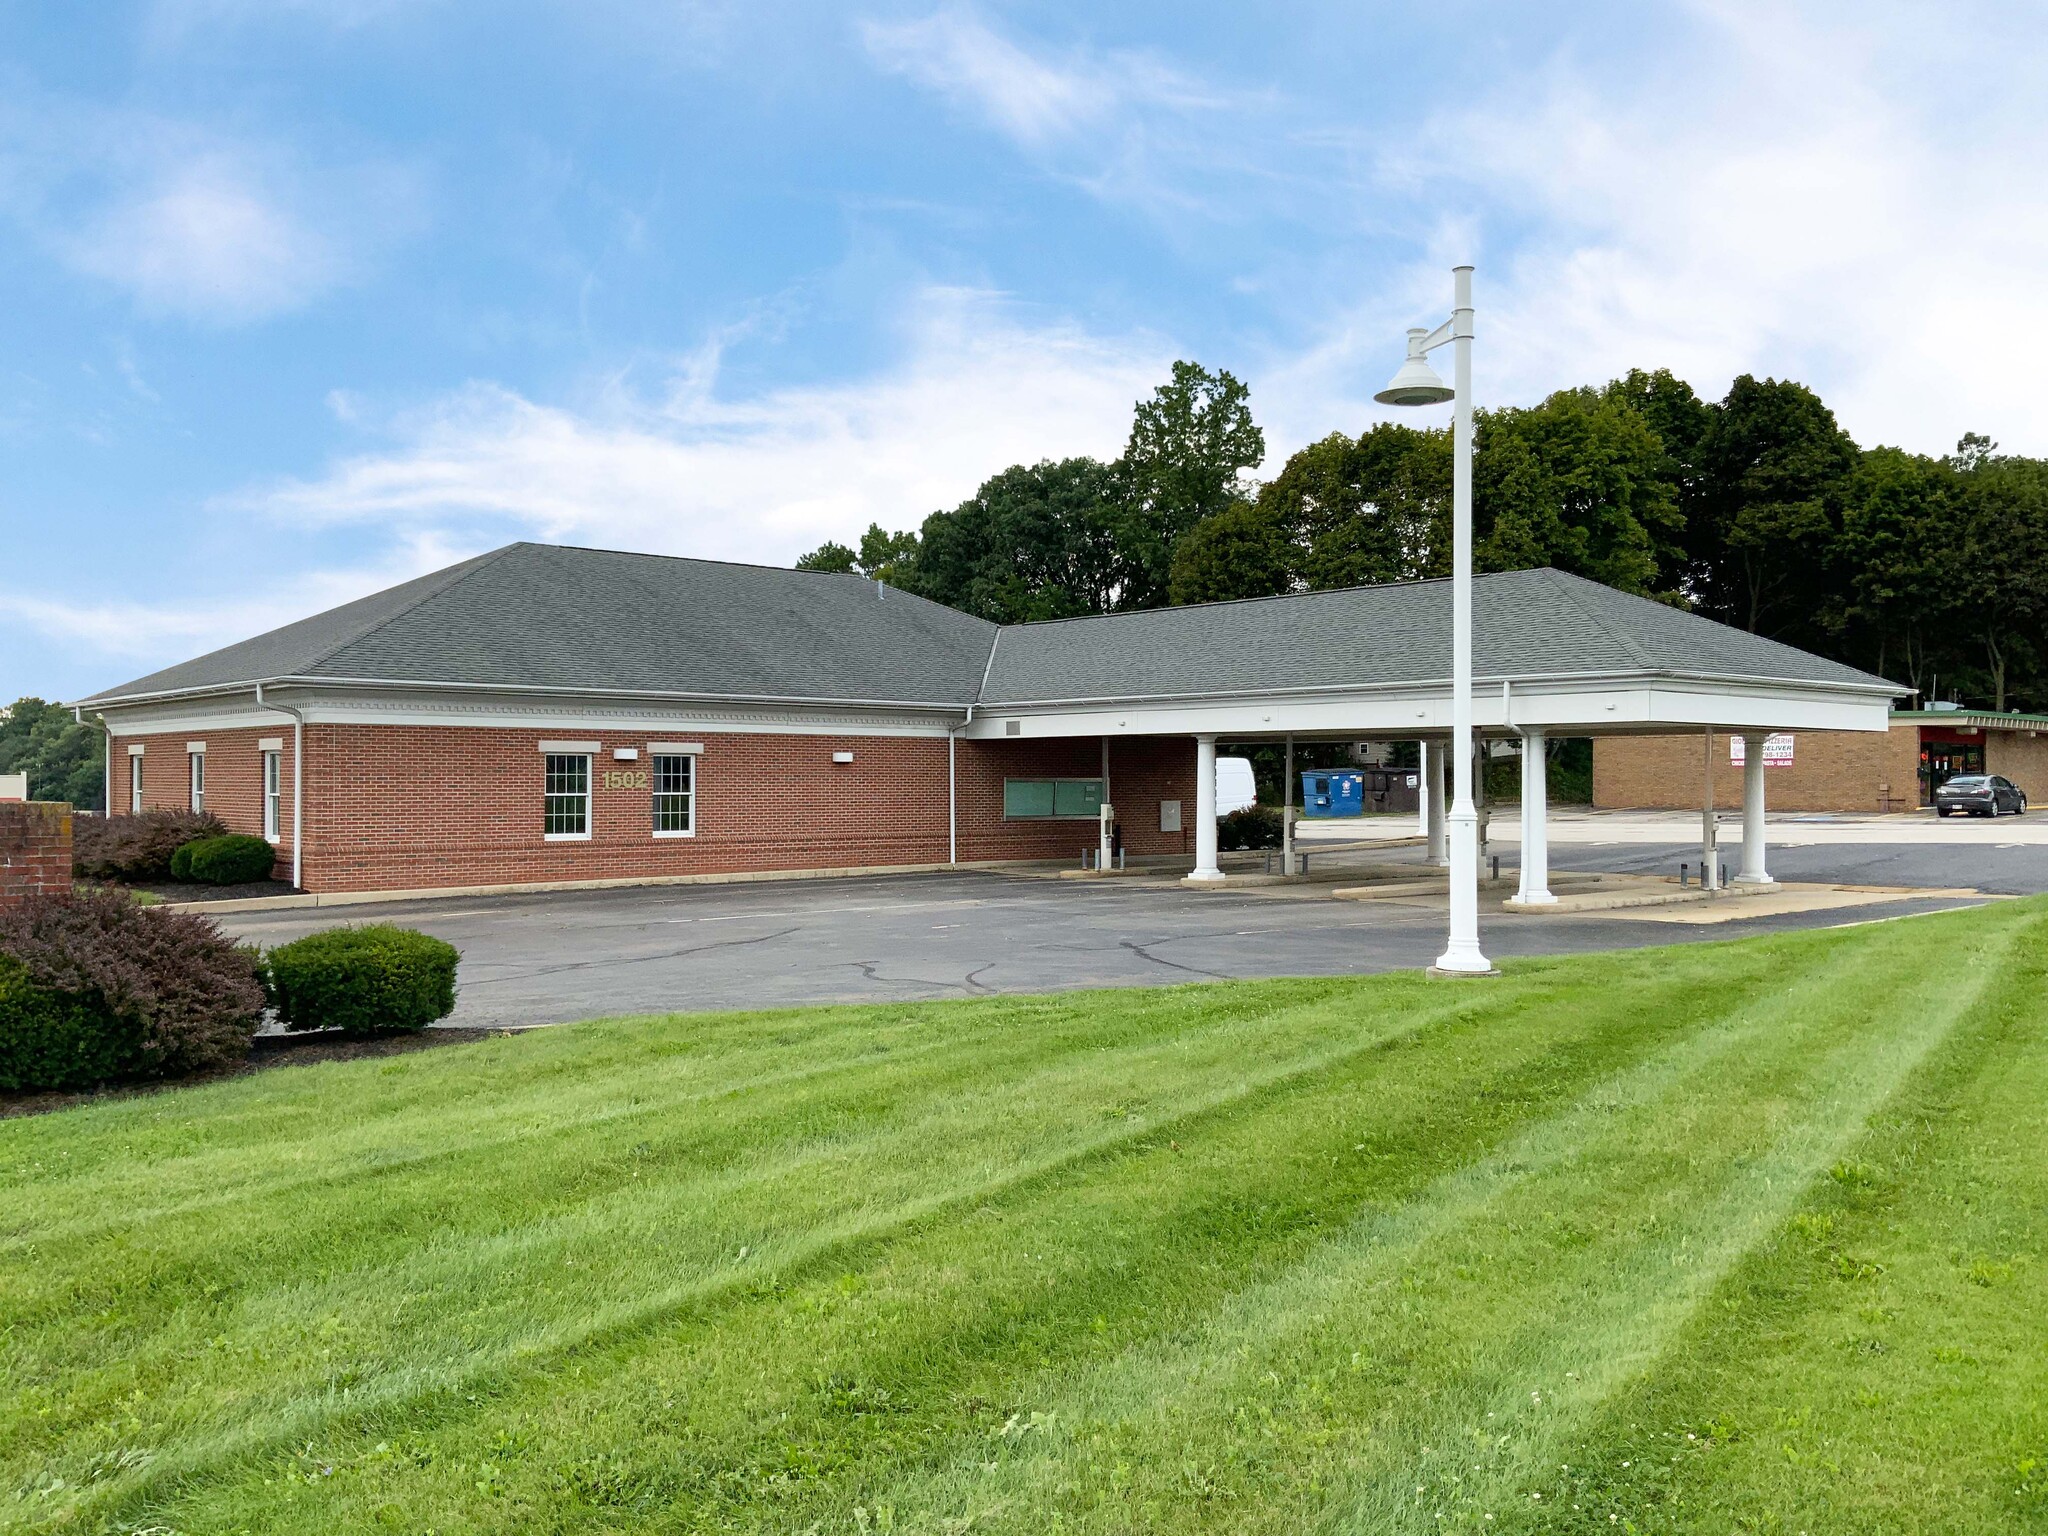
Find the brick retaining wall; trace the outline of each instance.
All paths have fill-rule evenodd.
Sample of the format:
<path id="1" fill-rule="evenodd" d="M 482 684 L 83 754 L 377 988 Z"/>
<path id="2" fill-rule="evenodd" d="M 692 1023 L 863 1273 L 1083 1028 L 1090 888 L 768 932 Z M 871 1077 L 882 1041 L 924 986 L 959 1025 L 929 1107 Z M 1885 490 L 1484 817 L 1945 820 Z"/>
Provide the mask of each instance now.
<path id="1" fill-rule="evenodd" d="M 72 809 L 69 804 L 54 802 L 0 802 L 0 907 L 16 906 L 36 894 L 62 894 L 72 889 Z"/>

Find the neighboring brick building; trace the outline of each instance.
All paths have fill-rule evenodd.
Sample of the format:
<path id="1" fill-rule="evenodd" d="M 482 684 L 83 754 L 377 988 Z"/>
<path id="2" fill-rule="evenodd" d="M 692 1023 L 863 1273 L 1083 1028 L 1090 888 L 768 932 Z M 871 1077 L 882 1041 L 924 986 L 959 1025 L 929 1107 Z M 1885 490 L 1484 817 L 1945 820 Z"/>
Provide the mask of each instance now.
<path id="1" fill-rule="evenodd" d="M 1772 810 L 1814 812 L 1869 812 L 1908 810 L 1931 803 L 1933 790 L 1953 773 L 1975 772 L 2002 775 L 2024 790 L 2031 802 L 2048 806 L 2048 716 L 1969 711 L 1895 711 L 1886 733 L 1812 731 L 1791 733 L 1790 750 L 1767 753 L 1767 790 Z M 1594 742 L 1593 802 L 1598 808 L 1697 809 L 1705 802 L 1705 734 L 1682 735 L 1601 737 Z M 1741 804 L 1743 768 L 1736 762 L 1742 748 L 1724 731 L 1715 736 L 1713 751 L 1716 805 L 1733 808 Z"/>
<path id="2" fill-rule="evenodd" d="M 1196 880 L 1216 879 L 1213 759 L 1218 739 L 1447 739 L 1450 586 L 1414 583 L 1003 627 L 855 576 L 520 543 L 79 701 L 108 721 L 109 808 L 199 807 L 278 846 L 282 870 L 319 893 L 564 885 L 1079 858 L 1098 841 L 1100 804 L 1111 803 L 1130 855 L 1192 855 Z M 1881 679 L 1560 572 L 1488 574 L 1477 582 L 1475 723 L 1522 733 L 1710 719 L 1876 729 L 1893 689 Z"/>

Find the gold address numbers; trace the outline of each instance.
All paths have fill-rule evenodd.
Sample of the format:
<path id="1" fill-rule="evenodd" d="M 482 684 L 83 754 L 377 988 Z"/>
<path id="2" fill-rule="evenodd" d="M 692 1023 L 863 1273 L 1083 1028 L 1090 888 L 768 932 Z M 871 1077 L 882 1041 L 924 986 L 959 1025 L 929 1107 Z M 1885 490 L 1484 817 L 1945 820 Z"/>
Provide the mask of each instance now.
<path id="1" fill-rule="evenodd" d="M 601 787 L 608 789 L 645 789 L 649 787 L 649 774 L 645 771 L 607 770 L 600 773 Z"/>

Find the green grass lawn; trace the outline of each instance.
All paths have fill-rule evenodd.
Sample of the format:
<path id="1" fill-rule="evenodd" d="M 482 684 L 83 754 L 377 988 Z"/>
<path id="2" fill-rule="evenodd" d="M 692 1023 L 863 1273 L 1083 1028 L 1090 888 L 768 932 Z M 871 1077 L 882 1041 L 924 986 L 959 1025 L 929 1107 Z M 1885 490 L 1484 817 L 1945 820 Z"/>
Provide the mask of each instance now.
<path id="1" fill-rule="evenodd" d="M 1487 983 L 1382 977 L 601 1022 L 395 1058 L 295 1069 L 0 1124 L 0 1527 L 125 1533 L 558 1531 L 1003 1532 L 2006 1531 L 2048 1528 L 2048 910 L 2032 902 L 1771 939 L 1517 964 Z"/>

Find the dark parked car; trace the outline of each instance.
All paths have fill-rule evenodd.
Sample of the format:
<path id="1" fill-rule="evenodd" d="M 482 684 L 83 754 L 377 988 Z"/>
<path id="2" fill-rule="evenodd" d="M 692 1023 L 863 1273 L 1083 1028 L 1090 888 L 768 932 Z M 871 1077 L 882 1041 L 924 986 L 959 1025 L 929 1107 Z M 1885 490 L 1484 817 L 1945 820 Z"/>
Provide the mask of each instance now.
<path id="1" fill-rule="evenodd" d="M 2024 792 L 2001 776 L 1980 774 L 1952 776 L 1935 791 L 1934 801 L 1938 816 L 1946 817 L 1955 812 L 1995 817 L 2010 810 L 2013 814 L 2023 814 L 2028 806 Z"/>

